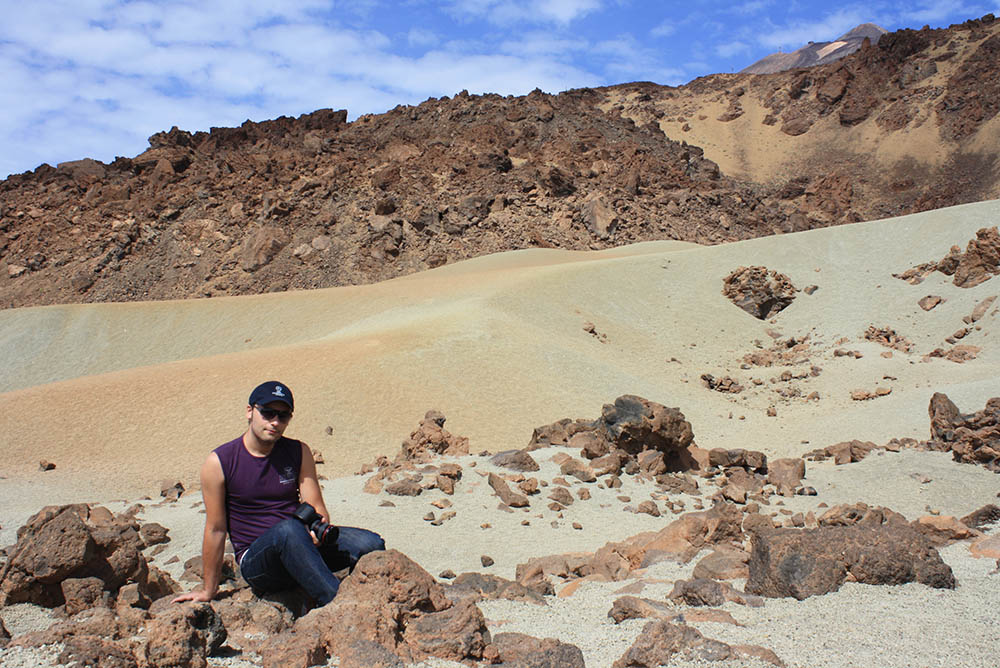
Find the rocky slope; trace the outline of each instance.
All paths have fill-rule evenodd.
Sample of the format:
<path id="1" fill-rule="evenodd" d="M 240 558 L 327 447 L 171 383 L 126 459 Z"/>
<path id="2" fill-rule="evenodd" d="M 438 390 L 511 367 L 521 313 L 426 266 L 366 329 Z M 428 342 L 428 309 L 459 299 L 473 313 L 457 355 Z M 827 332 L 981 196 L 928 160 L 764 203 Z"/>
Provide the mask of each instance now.
<path id="1" fill-rule="evenodd" d="M 239 294 L 373 282 L 488 253 L 538 245 L 587 250 L 659 238 L 718 243 L 925 210 L 1000 196 L 1000 165 L 996 164 L 1000 102 L 1000 24 L 990 15 L 948 29 L 894 32 L 835 63 L 770 75 L 713 75 L 676 88 L 644 83 L 517 97 L 455 95 L 346 122 L 345 111 L 322 110 L 302 116 L 190 134 L 177 129 L 151 136 L 149 151 L 105 165 L 90 159 L 50 166 L 0 181 L 0 306 L 11 307 L 70 302 L 119 301 Z"/>

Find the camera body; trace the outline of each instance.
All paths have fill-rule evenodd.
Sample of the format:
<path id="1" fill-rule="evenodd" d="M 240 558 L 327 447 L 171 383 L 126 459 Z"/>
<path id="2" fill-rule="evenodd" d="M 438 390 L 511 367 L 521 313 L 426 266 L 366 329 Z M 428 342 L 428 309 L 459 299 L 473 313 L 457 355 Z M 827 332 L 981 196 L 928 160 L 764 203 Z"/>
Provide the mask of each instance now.
<path id="1" fill-rule="evenodd" d="M 293 514 L 299 520 L 314 534 L 321 546 L 328 541 L 332 542 L 337 540 L 339 532 L 337 527 L 324 521 L 322 517 L 310 503 L 301 503 L 296 509 Z"/>

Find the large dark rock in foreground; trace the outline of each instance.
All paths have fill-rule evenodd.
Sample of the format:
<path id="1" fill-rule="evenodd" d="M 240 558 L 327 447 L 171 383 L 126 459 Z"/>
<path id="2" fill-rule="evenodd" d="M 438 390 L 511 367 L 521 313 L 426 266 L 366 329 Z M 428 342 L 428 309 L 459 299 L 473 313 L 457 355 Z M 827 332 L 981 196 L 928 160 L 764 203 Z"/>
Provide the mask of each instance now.
<path id="1" fill-rule="evenodd" d="M 65 581 L 95 577 L 107 592 L 114 594 L 127 582 L 138 583 L 140 591 L 146 596 L 154 599 L 172 592 L 177 586 L 164 573 L 148 565 L 141 551 L 146 546 L 140 535 L 138 522 L 125 515 L 114 516 L 103 508 L 91 508 L 83 503 L 65 506 L 46 506 L 17 531 L 17 541 L 7 562 L 0 571 L 0 607 L 14 603 L 27 602 L 48 607 L 56 607 L 66 603 Z"/>
<path id="2" fill-rule="evenodd" d="M 955 588 L 955 580 L 950 567 L 942 561 L 938 552 L 923 535 L 906 525 L 891 523 L 877 526 L 827 526 L 814 529 L 776 529 L 759 531 L 753 538 L 746 592 L 771 597 L 793 597 L 800 600 L 838 590 L 847 579 L 868 584 L 903 584 L 915 581 L 936 588 Z"/>

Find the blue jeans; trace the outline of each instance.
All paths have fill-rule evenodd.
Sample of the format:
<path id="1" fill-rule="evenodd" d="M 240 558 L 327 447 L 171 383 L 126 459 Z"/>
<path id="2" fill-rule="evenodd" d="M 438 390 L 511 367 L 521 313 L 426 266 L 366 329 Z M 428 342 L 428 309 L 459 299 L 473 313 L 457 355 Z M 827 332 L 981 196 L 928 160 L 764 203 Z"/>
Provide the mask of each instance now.
<path id="1" fill-rule="evenodd" d="M 336 596 L 340 582 L 333 572 L 346 568 L 353 568 L 362 555 L 385 548 L 384 540 L 377 534 L 368 530 L 351 527 L 339 527 L 338 540 L 319 546 L 314 545 L 308 529 L 297 519 L 291 518 L 280 521 L 255 540 L 245 552 L 240 563 L 240 573 L 256 593 L 265 593 L 301 587 L 320 606 L 326 605 Z"/>

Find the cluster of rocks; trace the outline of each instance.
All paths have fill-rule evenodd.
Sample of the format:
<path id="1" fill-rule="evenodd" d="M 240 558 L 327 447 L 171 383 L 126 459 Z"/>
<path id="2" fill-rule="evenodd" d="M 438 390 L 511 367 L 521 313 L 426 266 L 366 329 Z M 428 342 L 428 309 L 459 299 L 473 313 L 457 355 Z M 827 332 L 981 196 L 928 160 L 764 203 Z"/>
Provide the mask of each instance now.
<path id="1" fill-rule="evenodd" d="M 786 308 L 792 303 L 798 291 L 786 275 L 762 266 L 738 267 L 723 280 L 723 295 L 739 307 L 757 319 L 765 320 Z"/>
<path id="2" fill-rule="evenodd" d="M 513 583 L 475 574 L 460 577 L 447 588 L 402 553 L 392 550 L 365 555 L 343 584 L 334 603 L 304 614 L 302 594 L 293 592 L 262 600 L 243 584 L 235 582 L 211 603 L 170 603 L 179 588 L 166 574 L 147 563 L 142 553 L 144 545 L 134 519 L 128 514 L 113 516 L 104 509 L 77 505 L 45 508 L 18 531 L 18 541 L 0 577 L 0 607 L 23 601 L 52 608 L 60 619 L 45 630 L 28 632 L 12 638 L 5 628 L 0 631 L 0 645 L 15 649 L 61 644 L 59 663 L 96 666 L 164 668 L 204 668 L 208 656 L 241 651 L 257 652 L 264 667 L 321 665 L 335 655 L 343 666 L 400 665 L 433 657 L 458 661 L 482 661 L 499 665 L 520 665 L 566 655 L 575 660 L 563 665 L 583 665 L 580 649 L 558 641 L 515 634 L 490 635 L 476 601 L 498 596 L 539 598 Z"/>
<path id="3" fill-rule="evenodd" d="M 982 228 L 976 232 L 976 238 L 969 241 L 964 252 L 958 245 L 952 246 L 948 253 L 939 261 L 923 263 L 893 276 L 914 285 L 920 284 L 927 276 L 936 271 L 948 276 L 952 276 L 954 285 L 965 288 L 975 287 L 1000 273 L 1000 230 L 995 226 L 991 228 Z"/>
<path id="4" fill-rule="evenodd" d="M 462 93 L 347 121 L 347 111 L 325 109 L 301 116 L 193 133 L 176 129 L 152 135 L 147 152 L 105 164 L 88 158 L 38 169 L 0 181 L 0 305 L 8 307 L 67 302 L 178 298 L 372 282 L 478 255 L 532 246 L 586 249 L 664 238 L 716 243 L 890 216 L 986 199 L 996 189 L 991 169 L 967 151 L 963 142 L 995 115 L 997 70 L 997 26 L 991 16 L 947 29 L 895 32 L 835 63 L 767 76 L 725 74 L 700 78 L 680 88 L 643 83 L 514 97 Z M 691 129 L 687 117 L 722 101 L 729 108 L 717 123 L 745 122 L 744 109 L 751 99 L 768 110 L 761 123 L 796 139 L 796 177 L 776 184 L 737 181 L 722 174 L 701 149 L 678 139 Z M 876 150 L 868 143 L 832 166 L 828 158 L 829 133 L 810 131 L 816 120 L 837 116 L 844 131 L 871 118 L 877 141 L 894 142 L 909 125 L 940 122 L 942 161 L 890 170 L 868 158 Z M 941 66 L 951 74 L 927 80 Z"/>
<path id="5" fill-rule="evenodd" d="M 955 404 L 943 393 L 934 393 L 929 405 L 931 443 L 940 449 L 951 450 L 956 461 L 980 464 L 992 471 L 1000 473 L 1000 398 L 996 397 L 988 399 L 984 408 L 970 415 L 963 415 Z"/>

